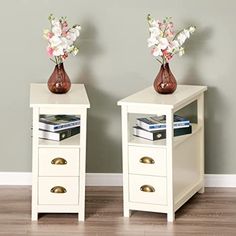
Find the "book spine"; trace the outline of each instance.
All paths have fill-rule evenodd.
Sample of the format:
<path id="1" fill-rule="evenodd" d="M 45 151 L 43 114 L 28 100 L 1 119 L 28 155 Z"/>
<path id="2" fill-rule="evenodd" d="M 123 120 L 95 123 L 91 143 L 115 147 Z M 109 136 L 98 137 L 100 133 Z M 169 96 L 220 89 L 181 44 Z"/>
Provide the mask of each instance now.
<path id="1" fill-rule="evenodd" d="M 41 122 L 39 122 L 39 128 L 43 130 L 47 130 L 52 132 L 64 130 L 69 128 L 78 127 L 80 125 L 80 121 L 76 121 L 76 122 L 67 123 L 67 124 L 56 125 L 52 125 Z"/>
<path id="2" fill-rule="evenodd" d="M 155 132 L 150 132 L 146 130 L 140 128 L 134 127 L 133 128 L 133 135 L 138 136 L 136 137 L 141 137 L 146 139 L 154 141 L 155 140 L 164 139 L 166 137 L 166 133 L 165 130 L 158 131 L 154 133 Z"/>
<path id="3" fill-rule="evenodd" d="M 151 132 L 134 127 L 133 129 L 133 133 L 135 136 L 143 138 L 154 141 L 156 140 L 165 139 L 166 137 L 166 130 L 159 130 L 155 132 Z M 176 129 L 174 129 L 174 136 L 179 136 L 187 134 L 191 134 L 192 132 L 192 127 L 190 124 L 190 126 L 182 128 Z"/>
<path id="4" fill-rule="evenodd" d="M 80 125 L 80 121 L 74 121 L 76 122 L 71 122 L 69 123 L 56 125 L 54 126 L 54 130 L 57 131 L 66 129 L 70 127 L 70 128 L 75 127 Z"/>
<path id="5" fill-rule="evenodd" d="M 192 132 L 192 126 L 190 125 L 187 127 L 178 129 L 174 129 L 174 136 L 179 136 L 187 134 L 191 134 Z"/>
<path id="6" fill-rule="evenodd" d="M 39 138 L 51 140 L 56 141 L 61 141 L 65 139 L 80 133 L 80 127 L 77 127 L 73 128 L 65 130 L 58 132 L 54 132 L 43 130 L 39 130 Z"/>
<path id="7" fill-rule="evenodd" d="M 139 120 L 136 120 L 137 127 L 138 126 L 139 126 L 144 129 L 146 130 L 161 129 L 165 129 L 165 124 L 153 124 L 151 125 Z"/>
<path id="8" fill-rule="evenodd" d="M 161 124 L 155 124 L 151 125 L 147 124 L 144 122 L 137 120 L 137 126 L 139 126 L 144 129 L 150 131 L 160 130 L 164 130 L 166 129 L 166 125 L 165 123 Z M 190 121 L 183 121 L 179 122 L 174 122 L 173 127 L 175 128 L 173 129 L 188 127 L 190 126 Z"/>
<path id="9" fill-rule="evenodd" d="M 184 135 L 193 133 L 192 132 L 192 127 L 190 124 L 190 126 L 182 128 L 176 129 L 174 129 L 174 137 Z M 153 133 L 154 137 L 153 137 L 154 139 L 153 140 L 163 139 L 166 138 L 166 130 L 162 131 Z M 159 135 L 159 139 L 158 137 Z"/>
<path id="10" fill-rule="evenodd" d="M 61 132 L 60 133 L 59 141 L 61 141 L 65 139 L 73 136 L 79 133 L 80 133 L 80 127 L 76 127 L 76 128 L 69 129 Z"/>

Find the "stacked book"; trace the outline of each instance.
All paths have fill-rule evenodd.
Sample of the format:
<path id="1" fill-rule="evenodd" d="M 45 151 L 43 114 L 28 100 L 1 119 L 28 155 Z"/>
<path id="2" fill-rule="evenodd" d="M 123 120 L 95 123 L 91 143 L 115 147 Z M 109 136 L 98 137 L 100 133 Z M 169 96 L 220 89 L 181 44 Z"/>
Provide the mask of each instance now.
<path id="1" fill-rule="evenodd" d="M 65 139 L 80 133 L 80 117 L 72 115 L 40 115 L 39 120 L 39 130 L 38 135 L 39 133 L 39 138 L 51 140 L 56 141 L 61 141 Z"/>
<path id="2" fill-rule="evenodd" d="M 166 138 L 166 117 L 167 116 L 164 115 L 160 116 L 154 116 L 142 118 L 137 118 L 136 121 L 136 126 L 133 127 L 133 135 L 150 140 L 152 140 L 152 141 Z M 173 124 L 174 130 L 174 136 L 178 136 L 192 133 L 192 128 L 191 124 L 189 120 L 183 117 L 176 115 L 174 115 L 174 120 Z"/>

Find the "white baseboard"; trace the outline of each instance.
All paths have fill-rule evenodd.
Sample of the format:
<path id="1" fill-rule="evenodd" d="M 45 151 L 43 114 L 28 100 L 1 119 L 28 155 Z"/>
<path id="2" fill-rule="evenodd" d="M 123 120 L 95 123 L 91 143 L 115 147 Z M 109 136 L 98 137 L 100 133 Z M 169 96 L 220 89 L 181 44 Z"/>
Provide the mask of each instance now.
<path id="1" fill-rule="evenodd" d="M 236 187 L 236 175 L 234 174 L 205 174 L 205 186 L 208 187 Z"/>
<path id="2" fill-rule="evenodd" d="M 0 185 L 31 185 L 31 176 L 32 176 L 31 172 L 0 172 Z"/>
<path id="3" fill-rule="evenodd" d="M 122 186 L 122 174 L 120 173 L 87 173 L 86 176 L 86 186 Z M 31 185 L 31 172 L 0 172 L 0 185 Z M 208 187 L 236 187 L 236 175 L 230 174 L 206 174 L 205 177 L 205 186 Z"/>

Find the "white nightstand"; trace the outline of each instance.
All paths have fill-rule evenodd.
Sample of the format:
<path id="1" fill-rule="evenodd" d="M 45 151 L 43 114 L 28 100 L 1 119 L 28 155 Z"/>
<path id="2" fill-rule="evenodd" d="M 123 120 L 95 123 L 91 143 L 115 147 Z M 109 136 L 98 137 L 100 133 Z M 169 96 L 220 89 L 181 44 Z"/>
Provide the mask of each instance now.
<path id="1" fill-rule="evenodd" d="M 78 213 L 78 221 L 84 221 L 85 209 L 85 184 L 86 150 L 86 144 L 87 110 L 90 106 L 84 85 L 82 84 L 72 84 L 71 89 L 67 94 L 54 94 L 49 91 L 46 84 L 31 84 L 30 93 L 30 107 L 33 108 L 33 120 L 32 175 L 32 220 L 38 220 L 38 213 L 45 213 L 54 212 L 61 213 L 65 212 L 72 213 Z M 38 139 L 39 117 L 40 114 L 49 114 L 54 115 L 58 114 L 69 115 L 80 115 L 80 134 L 71 137 L 60 142 Z"/>
<path id="2" fill-rule="evenodd" d="M 122 110 L 122 135 L 123 169 L 123 177 L 124 217 L 130 217 L 130 210 L 135 210 L 166 213 L 168 221 L 174 221 L 175 217 L 175 212 L 190 198 L 197 192 L 204 192 L 204 92 L 208 87 L 203 86 L 178 85 L 177 89 L 172 95 L 163 95 L 156 93 L 153 87 L 149 87 L 128 97 L 123 99 L 118 102 Z M 135 118 L 141 114 L 141 116 L 145 114 L 166 115 L 167 127 L 166 132 L 167 138 L 162 140 L 152 141 L 146 140 L 132 135 L 132 128 L 135 124 Z M 177 137 L 173 137 L 173 116 L 175 112 L 195 101 L 197 101 L 197 124 L 192 126 L 192 134 L 185 135 Z"/>

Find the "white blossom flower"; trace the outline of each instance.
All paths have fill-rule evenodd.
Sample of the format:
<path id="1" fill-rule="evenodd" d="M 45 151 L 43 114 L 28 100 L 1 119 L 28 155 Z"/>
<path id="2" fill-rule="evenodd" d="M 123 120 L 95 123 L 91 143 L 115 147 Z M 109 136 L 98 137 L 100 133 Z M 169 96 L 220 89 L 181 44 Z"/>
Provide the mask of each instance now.
<path id="1" fill-rule="evenodd" d="M 180 57 L 181 56 L 184 55 L 184 48 L 181 46 L 185 43 L 186 39 L 190 38 L 191 34 L 196 30 L 196 26 L 191 26 L 187 28 L 182 30 L 176 35 L 175 32 L 173 22 L 171 21 L 171 17 L 167 17 L 161 22 L 158 20 L 154 20 L 149 14 L 147 17 L 149 29 L 149 33 L 150 33 L 149 37 L 147 40 L 148 47 L 152 47 L 151 52 L 154 57 L 159 57 L 163 60 L 156 59 L 161 63 L 165 63 L 169 61 L 174 55 L 178 53 Z"/>
<path id="2" fill-rule="evenodd" d="M 153 56 L 156 57 L 164 55 L 163 54 L 163 53 L 160 47 L 156 46 L 158 47 L 154 47 L 152 51 Z"/>
<path id="3" fill-rule="evenodd" d="M 77 36 L 77 35 L 76 31 L 75 31 L 71 29 L 68 33 L 68 34 L 67 38 L 73 42 L 76 40 Z"/>
<path id="4" fill-rule="evenodd" d="M 83 28 L 79 25 L 75 25 L 73 28 L 77 29 L 79 31 Z M 79 37 L 79 34 L 78 35 Z"/>
<path id="5" fill-rule="evenodd" d="M 150 19 L 149 22 L 150 27 L 158 27 L 159 29 L 160 21 L 158 20 Z"/>
<path id="6" fill-rule="evenodd" d="M 181 33 L 178 34 L 177 39 L 181 47 L 182 44 L 183 46 L 183 44 L 187 38 L 185 34 L 181 32 Z"/>
<path id="7" fill-rule="evenodd" d="M 53 14 L 50 14 L 48 18 L 51 24 L 51 30 L 44 30 L 43 35 L 48 41 L 47 52 L 49 56 L 50 57 L 54 56 L 55 57 L 55 61 L 54 62 L 58 64 L 63 62 L 68 56 L 68 54 L 76 55 L 78 52 L 78 48 L 73 45 L 76 40 L 80 35 L 81 26 L 79 25 L 75 25 L 71 28 L 69 27 L 67 22 L 66 17 L 60 17 L 59 19 L 55 18 Z"/>
<path id="8" fill-rule="evenodd" d="M 79 51 L 78 48 L 73 45 L 68 47 L 68 52 L 73 54 L 75 56 L 78 52 Z"/>
<path id="9" fill-rule="evenodd" d="M 149 29 L 151 36 L 156 37 L 160 35 L 161 34 L 161 30 L 157 27 L 150 27 Z"/>
<path id="10" fill-rule="evenodd" d="M 60 46 L 65 50 L 69 50 L 68 49 L 70 45 L 67 39 L 65 38 L 61 38 L 61 42 Z"/>
<path id="11" fill-rule="evenodd" d="M 197 27 L 191 26 L 189 27 L 189 31 L 191 34 L 195 32 L 196 28 Z"/>
<path id="12" fill-rule="evenodd" d="M 151 38 L 150 36 L 147 41 L 148 43 L 148 47 L 151 47 L 158 43 L 158 41 L 156 37 L 153 37 L 151 34 Z"/>
<path id="13" fill-rule="evenodd" d="M 180 46 L 178 41 L 177 40 L 173 40 L 171 43 L 171 47 L 174 49 L 180 48 L 178 47 Z"/>
<path id="14" fill-rule="evenodd" d="M 55 18 L 51 20 L 52 27 L 53 26 L 60 27 L 60 21 L 57 19 Z"/>
<path id="15" fill-rule="evenodd" d="M 60 56 L 64 55 L 64 50 L 62 46 L 57 46 L 59 47 L 54 47 L 53 50 L 53 56 Z"/>
<path id="16" fill-rule="evenodd" d="M 163 51 L 161 50 L 164 50 L 168 48 L 169 43 L 167 39 L 165 38 L 159 38 L 156 45 L 155 46 L 152 51 L 153 56 L 158 57 L 158 56 L 162 56 L 163 55 Z"/>
<path id="17" fill-rule="evenodd" d="M 163 50 L 167 48 L 169 45 L 169 43 L 167 39 L 165 38 L 159 38 L 158 42 L 159 40 L 159 44 L 157 45 L 161 45 L 159 47 Z"/>
<path id="18" fill-rule="evenodd" d="M 184 29 L 183 32 L 183 33 L 186 37 L 187 38 L 191 37 L 190 36 L 190 32 L 188 30 Z"/>
<path id="19" fill-rule="evenodd" d="M 54 35 L 59 36 L 62 34 L 62 30 L 61 26 L 56 26 L 56 25 L 52 27 L 52 31 Z"/>
<path id="20" fill-rule="evenodd" d="M 179 56 L 183 56 L 185 52 L 184 53 L 184 48 L 182 47 L 180 47 L 179 52 Z"/>
<path id="21" fill-rule="evenodd" d="M 50 42 L 51 47 L 56 47 L 61 44 L 62 40 L 61 42 L 61 38 L 55 35 L 49 39 L 49 44 Z"/>

